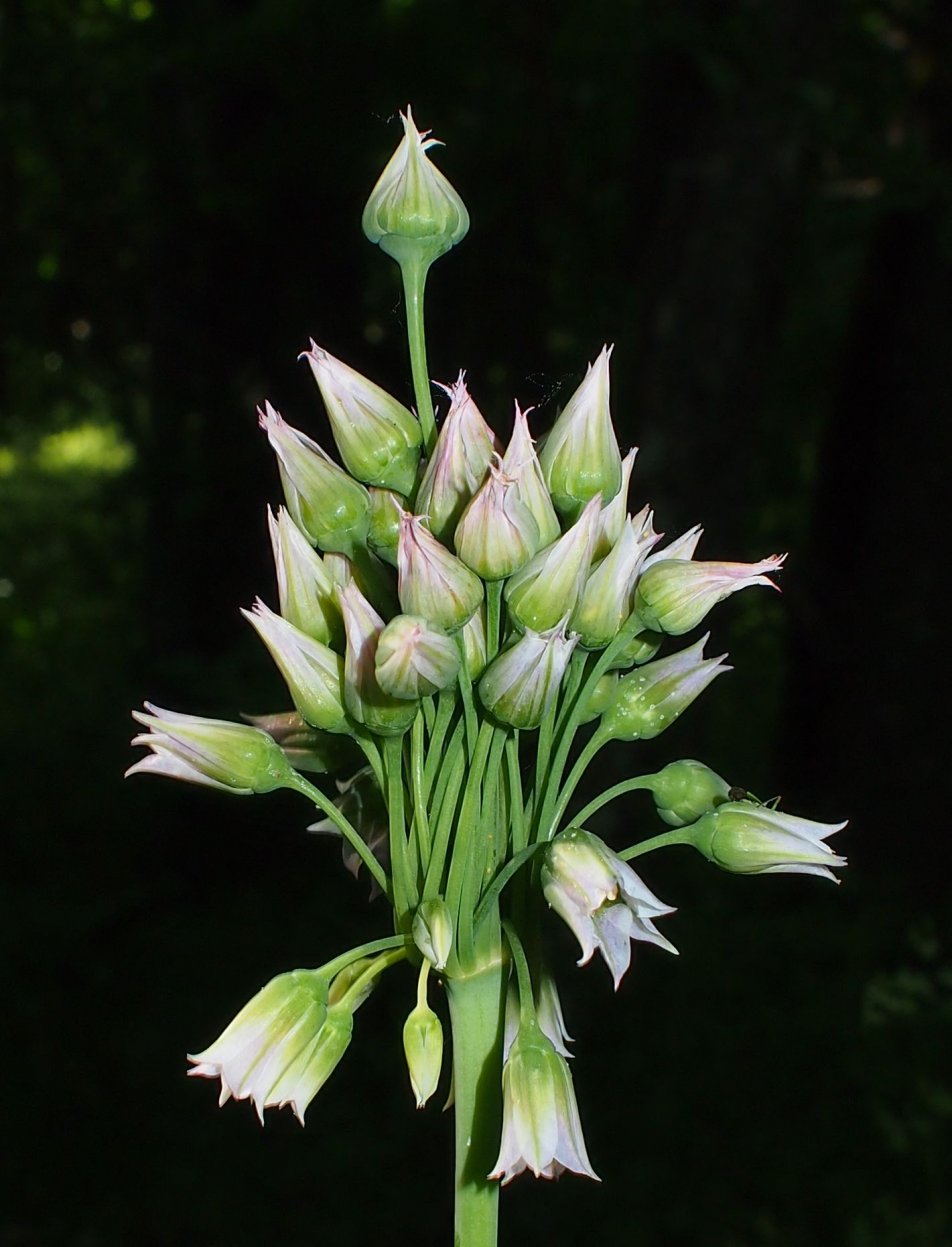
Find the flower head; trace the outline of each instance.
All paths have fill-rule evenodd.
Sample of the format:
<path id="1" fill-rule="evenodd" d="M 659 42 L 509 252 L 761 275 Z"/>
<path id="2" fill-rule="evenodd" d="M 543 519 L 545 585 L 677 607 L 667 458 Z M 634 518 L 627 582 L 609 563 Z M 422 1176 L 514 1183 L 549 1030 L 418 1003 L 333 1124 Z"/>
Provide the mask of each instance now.
<path id="1" fill-rule="evenodd" d="M 542 869 L 543 892 L 548 902 L 573 931 L 581 947 L 580 965 L 587 964 L 597 948 L 611 971 L 616 991 L 630 963 L 631 952 L 630 941 L 634 939 L 653 943 L 673 953 L 678 951 L 654 926 L 654 918 L 676 912 L 656 897 L 628 865 L 619 858 L 598 838 L 584 830 L 573 828 L 557 835 L 545 851 Z"/>
<path id="2" fill-rule="evenodd" d="M 242 795 L 272 791 L 283 786 L 292 773 L 290 765 L 281 748 L 269 734 L 253 726 L 173 712 L 145 702 L 148 713 L 133 711 L 133 718 L 150 730 L 133 738 L 133 745 L 145 745 L 153 751 L 132 765 L 124 774 L 155 773 L 208 786 Z"/>
<path id="3" fill-rule="evenodd" d="M 571 1075 L 567 1063 L 535 1020 L 522 1020 L 503 1068 L 503 1122 L 500 1152 L 490 1178 L 499 1179 L 505 1185 L 528 1168 L 535 1176 L 551 1179 L 568 1170 L 599 1180 L 591 1166 L 585 1146 Z"/>
<path id="4" fill-rule="evenodd" d="M 748 801 L 724 802 L 692 825 L 693 843 L 708 859 L 727 871 L 743 874 L 778 873 L 800 873 L 817 875 L 839 882 L 829 868 L 846 866 L 846 859 L 835 854 L 824 840 L 844 827 L 847 823 L 825 824 L 784 813 L 771 807 Z"/>
<path id="5" fill-rule="evenodd" d="M 366 236 L 399 262 L 417 257 L 428 264 L 463 239 L 469 228 L 469 216 L 462 199 L 447 179 L 432 163 L 426 153 L 439 142 L 428 137 L 430 131 L 418 132 L 409 105 L 405 114 L 401 113 L 404 136 L 376 184 L 364 209 L 362 224 Z"/>

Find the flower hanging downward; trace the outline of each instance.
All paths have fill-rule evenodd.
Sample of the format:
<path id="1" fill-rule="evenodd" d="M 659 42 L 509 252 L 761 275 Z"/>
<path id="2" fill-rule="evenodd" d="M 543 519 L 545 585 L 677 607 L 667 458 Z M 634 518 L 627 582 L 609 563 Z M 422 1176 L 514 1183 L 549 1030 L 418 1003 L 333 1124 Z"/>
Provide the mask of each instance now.
<path id="1" fill-rule="evenodd" d="M 598 949 L 612 973 L 616 990 L 630 963 L 632 938 L 653 943 L 676 955 L 677 950 L 654 926 L 653 919 L 676 912 L 653 895 L 639 877 L 598 838 L 583 830 L 575 828 L 557 835 L 545 852 L 542 869 L 543 892 L 547 900 L 575 934 L 583 951 L 579 965 L 586 964 Z"/>

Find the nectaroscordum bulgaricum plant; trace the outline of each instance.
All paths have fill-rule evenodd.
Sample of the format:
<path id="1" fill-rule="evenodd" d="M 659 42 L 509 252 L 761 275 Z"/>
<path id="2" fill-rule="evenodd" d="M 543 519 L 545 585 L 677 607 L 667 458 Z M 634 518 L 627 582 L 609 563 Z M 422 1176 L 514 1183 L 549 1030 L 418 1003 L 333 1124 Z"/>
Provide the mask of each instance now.
<path id="1" fill-rule="evenodd" d="M 698 527 L 661 546 L 649 507 L 630 515 L 627 502 L 635 450 L 622 457 L 610 417 L 610 347 L 602 348 L 538 447 L 519 405 L 507 447 L 481 415 L 462 374 L 440 387 L 445 408 L 439 428 L 431 400 L 423 321 L 424 284 L 431 264 L 463 238 L 470 222 L 462 199 L 428 158 L 435 141 L 417 130 L 408 108 L 402 140 L 370 196 L 363 215 L 364 232 L 400 265 L 404 289 L 416 412 L 312 342 L 304 353 L 329 417 L 337 459 L 266 403 L 258 416 L 276 457 L 285 504 L 268 518 L 276 571 L 278 612 L 259 600 L 244 612 L 281 672 L 295 709 L 239 724 L 146 707 L 135 742 L 151 751 L 131 767 L 245 794 L 292 788 L 321 811 L 315 829 L 339 833 L 350 868 L 365 867 L 392 910 L 391 930 L 316 967 L 281 973 L 258 992 L 214 1042 L 190 1058 L 192 1074 L 220 1081 L 220 1101 L 250 1099 L 258 1112 L 288 1104 L 300 1119 L 351 1043 L 355 1015 L 384 971 L 404 961 L 417 971 L 403 1036 L 410 1086 L 420 1108 L 434 1095 L 444 1062 L 443 1027 L 429 1000 L 433 977 L 445 986 L 452 1036 L 452 1087 L 456 1125 L 456 1245 L 486 1247 L 496 1242 L 498 1188 L 526 1170 L 548 1179 L 568 1170 L 594 1178 L 573 1089 L 565 1024 L 541 925 L 550 906 L 577 936 L 584 964 L 600 952 L 618 988 L 636 940 L 677 951 L 655 924 L 673 911 L 630 866 L 631 860 L 672 844 L 687 845 L 724 870 L 742 873 L 797 872 L 827 876 L 846 863 L 825 842 L 841 826 L 816 823 L 761 804 L 696 760 L 680 760 L 617 784 L 578 810 L 572 799 L 591 761 L 609 742 L 649 739 L 663 733 L 724 670 L 724 655 L 705 657 L 708 634 L 683 644 L 718 602 L 747 586 L 772 585 L 782 554 L 750 564 L 697 560 Z M 666 830 L 616 852 L 585 827 L 598 808 L 637 789 L 649 792 Z M 339 777 L 332 796 L 307 776 Z"/>

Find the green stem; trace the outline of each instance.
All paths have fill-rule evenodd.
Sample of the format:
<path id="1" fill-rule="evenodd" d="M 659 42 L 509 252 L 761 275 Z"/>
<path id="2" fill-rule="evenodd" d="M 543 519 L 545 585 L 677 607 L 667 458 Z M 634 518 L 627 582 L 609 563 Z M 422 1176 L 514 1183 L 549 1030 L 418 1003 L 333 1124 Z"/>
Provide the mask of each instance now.
<path id="1" fill-rule="evenodd" d="M 441 890 L 442 878 L 451 834 L 454 824 L 460 789 L 466 769 L 466 757 L 455 732 L 456 748 L 451 750 L 437 782 L 434 805 L 439 811 L 434 824 L 431 855 L 424 883 L 423 899 L 433 899 Z"/>
<path id="2" fill-rule="evenodd" d="M 608 739 L 602 732 L 596 730 L 593 736 L 587 741 L 559 793 L 554 809 L 551 814 L 540 827 L 541 838 L 548 841 L 556 833 L 569 801 L 589 764 Z"/>
<path id="3" fill-rule="evenodd" d="M 455 1179 L 455 1224 L 454 1247 L 497 1247 L 499 1183 L 487 1179 L 498 1157 L 501 1128 L 501 1095 L 502 1051 L 506 972 L 500 956 L 487 961 L 467 976 L 449 979 L 446 984 L 452 1030 L 456 1152 Z"/>
<path id="4" fill-rule="evenodd" d="M 402 770 L 403 741 L 401 737 L 386 737 L 384 741 L 384 755 L 386 766 L 386 801 L 389 818 L 389 842 L 393 883 L 392 895 L 397 931 L 403 930 L 409 912 L 417 902 L 417 893 L 410 875 L 404 806 L 404 790 Z"/>
<path id="5" fill-rule="evenodd" d="M 412 727 L 411 744 L 411 779 L 413 800 L 414 832 L 417 837 L 421 878 L 425 873 L 430 853 L 430 838 L 426 804 L 424 778 L 424 717 L 419 713 Z"/>
<path id="6" fill-rule="evenodd" d="M 382 953 L 362 972 L 336 1004 L 344 1008 L 357 1005 L 368 984 L 386 969 L 407 957 L 407 945 L 388 952 Z"/>
<path id="7" fill-rule="evenodd" d="M 393 893 L 391 881 L 370 849 L 354 827 L 336 806 L 332 800 L 299 774 L 295 772 L 292 780 L 286 786 L 306 796 L 330 819 L 360 858 L 371 874 L 386 897 L 392 901 Z"/>
<path id="8" fill-rule="evenodd" d="M 445 690 L 440 693 L 438 698 L 435 722 L 430 730 L 424 772 L 424 794 L 428 798 L 432 790 L 433 781 L 443 756 L 443 746 L 447 729 L 451 720 L 456 701 L 452 692 Z"/>
<path id="9" fill-rule="evenodd" d="M 464 872 L 460 895 L 459 918 L 457 926 L 459 943 L 465 957 L 473 947 L 474 915 L 484 881 L 494 873 L 497 859 L 506 853 L 509 827 L 502 825 L 497 801 L 500 764 L 508 729 L 494 728 L 482 785 L 473 806 L 468 866 Z"/>
<path id="10" fill-rule="evenodd" d="M 573 823 L 581 827 L 593 814 L 618 797 L 637 790 L 651 789 L 652 785 L 650 781 L 655 778 L 655 773 L 631 778 L 621 782 L 606 790 L 587 805 L 573 817 Z"/>
<path id="11" fill-rule="evenodd" d="M 502 925 L 509 945 L 516 971 L 518 985 L 520 1006 L 520 1020 L 522 1024 L 528 1024 L 535 1020 L 535 1006 L 527 957 L 522 944 L 511 922 L 503 921 Z"/>
<path id="12" fill-rule="evenodd" d="M 332 977 L 340 972 L 353 962 L 361 958 L 396 949 L 405 950 L 412 942 L 408 937 L 401 935 L 394 935 L 365 943 L 351 949 L 319 967 L 320 971 L 326 973 L 328 977 Z"/>
<path id="13" fill-rule="evenodd" d="M 507 778 L 508 782 L 510 821 L 512 840 L 512 849 L 514 854 L 522 850 L 526 844 L 526 824 L 519 758 L 519 733 L 515 730 L 506 741 Z"/>
<path id="14" fill-rule="evenodd" d="M 425 284 L 429 263 L 413 256 L 408 256 L 400 261 L 406 308 L 408 341 L 414 390 L 426 457 L 431 456 L 436 438 L 435 418 L 430 391 L 430 383 L 427 366 L 423 308 Z"/>
<path id="15" fill-rule="evenodd" d="M 498 653 L 500 642 L 499 632 L 501 611 L 501 601 L 503 589 L 503 580 L 490 582 L 486 588 L 486 623 L 487 665 Z"/>
<path id="16" fill-rule="evenodd" d="M 628 861 L 635 857 L 658 848 L 676 844 L 694 844 L 694 839 L 690 827 L 675 829 L 667 833 L 663 833 L 630 847 L 617 855 L 622 861 Z"/>
<path id="17" fill-rule="evenodd" d="M 473 927 L 477 934 L 480 924 L 492 905 L 498 898 L 504 888 L 525 863 L 531 859 L 538 851 L 544 847 L 540 842 L 524 848 L 513 856 L 495 878 L 480 901 L 474 916 Z"/>

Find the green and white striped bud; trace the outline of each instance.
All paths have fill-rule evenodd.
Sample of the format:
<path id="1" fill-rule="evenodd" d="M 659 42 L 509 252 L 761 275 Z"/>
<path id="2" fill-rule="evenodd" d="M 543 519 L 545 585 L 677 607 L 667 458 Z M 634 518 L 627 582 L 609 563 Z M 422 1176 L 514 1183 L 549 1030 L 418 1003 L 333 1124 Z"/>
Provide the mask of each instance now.
<path id="1" fill-rule="evenodd" d="M 330 459 L 317 443 L 286 423 L 269 402 L 263 410 L 259 409 L 259 424 L 267 433 L 269 441 L 277 456 L 280 475 L 288 509 L 294 521 L 310 540 L 324 551 L 341 553 L 350 556 L 365 543 L 369 532 L 371 503 L 368 491 Z"/>
<path id="2" fill-rule="evenodd" d="M 486 631 L 485 606 L 480 606 L 458 635 L 462 647 L 466 673 L 471 681 L 477 680 L 485 669 L 488 657 Z"/>
<path id="3" fill-rule="evenodd" d="M 426 153 L 440 142 L 428 137 L 430 131 L 418 132 L 409 105 L 405 114 L 401 113 L 404 136 L 373 189 L 364 210 L 362 224 L 365 236 L 400 263 L 412 259 L 427 265 L 463 239 L 469 229 L 469 216 L 462 199 L 447 179 L 430 161 Z"/>
<path id="4" fill-rule="evenodd" d="M 303 353 L 320 390 L 330 422 L 335 442 L 345 465 L 353 477 L 367 484 L 407 494 L 415 484 L 422 440 L 420 424 L 415 415 L 384 390 L 330 354 L 312 340 L 308 351 Z"/>
<path id="5" fill-rule="evenodd" d="M 431 695 L 455 683 L 461 664 L 460 652 L 456 642 L 443 631 L 421 617 L 401 614 L 389 621 L 380 632 L 375 655 L 375 671 L 378 684 L 384 692 L 397 698 L 416 701 L 423 697 Z"/>
<path id="6" fill-rule="evenodd" d="M 376 655 L 384 622 L 353 581 L 337 590 L 345 626 L 346 646 L 344 665 L 344 693 L 346 708 L 352 718 L 377 734 L 384 736 L 402 735 L 411 725 L 417 713 L 417 703 L 393 696 L 385 691 L 378 682 L 376 671 Z"/>
<path id="7" fill-rule="evenodd" d="M 418 517 L 405 513 L 401 517 L 397 563 L 398 575 L 398 592 L 402 609 L 409 614 L 421 616 L 449 633 L 462 627 L 482 603 L 484 594 L 483 586 L 478 576 L 429 532 Z"/>
<path id="8" fill-rule="evenodd" d="M 829 868 L 846 866 L 846 858 L 834 854 L 825 841 L 831 835 L 845 827 L 847 823 L 825 824 L 787 814 L 773 808 L 748 801 L 722 803 L 715 811 L 706 814 L 692 826 L 693 844 L 708 860 L 730 872 L 744 874 L 777 873 L 800 873 L 817 875 L 839 882 Z"/>
<path id="9" fill-rule="evenodd" d="M 500 458 L 495 455 L 489 469 L 489 476 L 465 509 L 455 531 L 456 550 L 463 562 L 485 580 L 491 581 L 506 578 L 525 564 L 541 548 L 538 525 L 519 493 L 514 480 L 503 472 Z"/>
<path id="10" fill-rule="evenodd" d="M 655 657 L 665 640 L 664 634 L 647 629 L 641 629 L 628 641 L 616 655 L 609 665 L 611 670 L 619 670 L 646 663 Z"/>
<path id="11" fill-rule="evenodd" d="M 394 567 L 397 567 L 397 551 L 400 520 L 405 500 L 402 496 L 390 490 L 373 488 L 369 490 L 371 501 L 371 516 L 368 543 L 377 557 Z"/>
<path id="12" fill-rule="evenodd" d="M 708 639 L 707 635 L 685 650 L 643 666 L 623 677 L 619 682 L 615 701 L 603 715 L 600 730 L 607 739 L 628 740 L 653 738 L 669 727 L 717 676 L 730 668 L 722 663 L 727 654 L 711 659 L 703 659 L 703 649 Z"/>
<path id="13" fill-rule="evenodd" d="M 421 904 L 415 913 L 412 926 L 412 935 L 415 943 L 422 956 L 431 964 L 436 971 L 443 971 L 452 952 L 454 932 L 452 916 L 443 897 L 436 897 Z"/>
<path id="14" fill-rule="evenodd" d="M 622 480 L 618 493 L 602 508 L 598 533 L 593 557 L 597 560 L 605 558 L 620 539 L 628 515 L 627 502 L 634 463 L 639 449 L 634 446 L 622 461 Z M 650 516 L 650 511 L 646 506 L 640 514 Z M 639 522 L 639 516 L 635 516 L 635 524 Z"/>
<path id="15" fill-rule="evenodd" d="M 335 586 L 320 557 L 294 523 L 286 509 L 281 506 L 276 519 L 269 508 L 268 523 L 276 571 L 281 616 L 311 638 L 336 648 L 341 644 L 343 637 L 342 621 L 334 593 Z"/>
<path id="16" fill-rule="evenodd" d="M 344 665 L 339 655 L 325 645 L 309 636 L 270 609 L 258 598 L 251 611 L 243 609 L 241 613 L 252 625 L 265 644 L 284 678 L 296 708 L 307 722 L 318 729 L 335 733 L 350 733 L 351 727 L 346 717 L 343 694 Z"/>
<path id="17" fill-rule="evenodd" d="M 427 465 L 417 494 L 415 506 L 418 514 L 427 521 L 429 529 L 437 539 L 449 546 L 463 511 L 484 481 L 493 454 L 500 448 L 494 432 L 486 423 L 469 393 L 465 383 L 465 374 L 461 371 L 455 383 L 439 386 L 450 398 L 450 406 L 437 439 L 432 456 Z"/>
<path id="18" fill-rule="evenodd" d="M 612 550 L 589 575 L 580 599 L 572 615 L 570 627 L 579 634 L 580 644 L 589 649 L 605 648 L 614 638 L 630 615 L 633 591 L 640 568 L 653 541 L 643 539 L 644 525 L 637 526 L 629 517 L 624 523 L 621 535 Z M 647 527 L 651 527 L 649 515 Z"/>
<path id="19" fill-rule="evenodd" d="M 577 637 L 565 635 L 564 620 L 553 628 L 541 633 L 529 630 L 489 665 L 479 682 L 479 694 L 484 706 L 501 722 L 520 729 L 537 728 L 557 696 L 566 667 L 577 642 Z"/>
<path id="20" fill-rule="evenodd" d="M 673 827 L 681 827 L 693 823 L 728 800 L 730 788 L 726 781 L 704 764 L 696 760 L 686 759 L 670 763 L 650 778 L 650 786 L 658 813 L 663 821 Z"/>
<path id="21" fill-rule="evenodd" d="M 443 1048 L 443 1031 L 439 1018 L 429 1005 L 425 995 L 430 961 L 424 961 L 420 973 L 416 1005 L 407 1018 L 403 1031 L 403 1042 L 406 1061 L 417 1108 L 422 1108 L 437 1089 L 442 1066 Z"/>
<path id="22" fill-rule="evenodd" d="M 502 471 L 514 480 L 517 493 L 537 523 L 541 547 L 547 547 L 561 536 L 561 526 L 545 483 L 534 444 L 528 429 L 527 416 L 532 407 L 523 412 L 516 402 L 515 407 L 515 421 L 512 435 L 502 461 Z"/>
<path id="23" fill-rule="evenodd" d="M 579 720 L 579 725 L 584 725 L 601 716 L 604 712 L 613 702 L 616 696 L 619 677 L 616 672 L 609 671 L 598 680 L 591 694 Z"/>
<path id="24" fill-rule="evenodd" d="M 590 498 L 600 497 L 603 506 L 608 504 L 619 491 L 622 482 L 621 457 L 611 420 L 609 400 L 610 396 L 609 361 L 612 348 L 606 346 L 588 369 L 582 383 L 569 400 L 543 444 L 539 456 L 544 478 L 556 510 L 565 520 L 575 521 Z"/>
<path id="25" fill-rule="evenodd" d="M 536 555 L 507 581 L 504 592 L 510 618 L 520 628 L 541 632 L 553 627 L 562 619 L 573 612 L 588 577 L 601 508 L 600 500 L 593 498 L 586 506 L 577 522 L 561 537 Z"/>
<path id="26" fill-rule="evenodd" d="M 646 568 L 637 585 L 635 597 L 635 609 L 646 626 L 669 635 L 682 635 L 697 626 L 714 606 L 736 592 L 747 587 L 758 585 L 778 588 L 767 576 L 780 569 L 786 557 L 781 553 L 754 563 L 697 562 L 681 559 L 665 559 Z"/>

